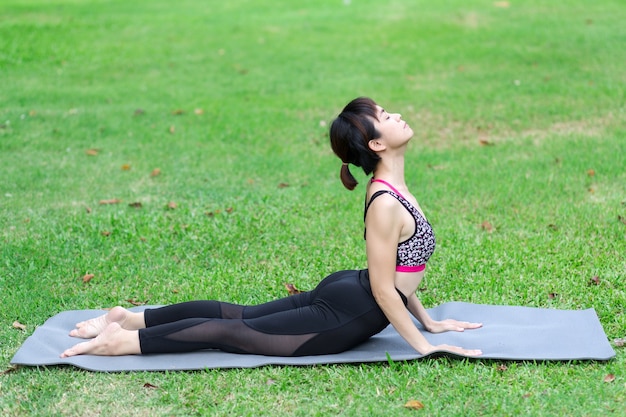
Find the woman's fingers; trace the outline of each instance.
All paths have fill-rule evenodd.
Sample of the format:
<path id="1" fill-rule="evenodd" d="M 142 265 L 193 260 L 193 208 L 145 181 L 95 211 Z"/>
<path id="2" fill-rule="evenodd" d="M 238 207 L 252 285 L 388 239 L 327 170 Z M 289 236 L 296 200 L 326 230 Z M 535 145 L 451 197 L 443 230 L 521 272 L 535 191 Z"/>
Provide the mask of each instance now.
<path id="1" fill-rule="evenodd" d="M 444 327 L 444 331 L 463 331 L 466 329 L 474 329 L 482 327 L 482 323 L 476 323 L 463 321 L 459 321 L 451 319 L 443 320 Z"/>
<path id="2" fill-rule="evenodd" d="M 471 322 L 459 321 L 451 319 L 435 322 L 435 324 L 429 328 L 429 331 L 433 333 L 439 333 L 449 331 L 457 331 L 461 332 L 467 329 L 476 329 L 482 327 L 483 323 L 475 323 Z"/>
<path id="3" fill-rule="evenodd" d="M 482 327 L 482 323 L 464 322 L 457 322 L 459 327 L 463 328 L 464 329 L 474 329 Z"/>
<path id="4" fill-rule="evenodd" d="M 438 351 L 446 351 L 464 356 L 469 356 L 473 357 L 482 355 L 482 350 L 478 349 L 466 349 L 461 347 L 448 345 L 442 345 L 435 346 L 431 352 Z"/>

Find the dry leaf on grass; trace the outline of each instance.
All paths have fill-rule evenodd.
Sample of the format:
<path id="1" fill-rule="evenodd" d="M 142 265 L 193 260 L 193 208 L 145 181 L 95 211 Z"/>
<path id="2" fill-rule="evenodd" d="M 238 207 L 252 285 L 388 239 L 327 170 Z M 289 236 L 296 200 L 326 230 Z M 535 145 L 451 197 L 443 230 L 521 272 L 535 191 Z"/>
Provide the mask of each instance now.
<path id="1" fill-rule="evenodd" d="M 429 164 L 428 163 L 427 168 L 435 170 L 444 170 L 448 168 L 444 165 L 435 165 Z"/>
<path id="2" fill-rule="evenodd" d="M 600 280 L 599 276 L 595 276 L 591 278 L 589 282 L 590 285 L 598 285 L 600 284 Z"/>
<path id="3" fill-rule="evenodd" d="M 13 365 L 8 368 L 0 373 L 1 375 L 5 375 L 13 372 L 17 370 L 18 368 L 18 366 Z"/>
<path id="4" fill-rule="evenodd" d="M 410 400 L 403 406 L 406 408 L 415 410 L 419 410 L 424 408 L 424 404 L 421 402 L 417 400 Z"/>
<path id="5" fill-rule="evenodd" d="M 141 202 L 131 202 L 133 203 L 129 203 L 129 207 L 135 208 L 139 209 L 143 207 Z"/>
<path id="6" fill-rule="evenodd" d="M 118 204 L 123 200 L 117 199 L 103 199 L 105 200 L 100 200 L 99 203 L 101 205 L 107 205 Z"/>
<path id="7" fill-rule="evenodd" d="M 614 374 L 608 374 L 604 377 L 603 381 L 606 383 L 610 383 L 614 381 L 615 381 L 616 378 Z"/>
<path id="8" fill-rule="evenodd" d="M 82 278 L 83 283 L 87 283 L 91 281 L 94 277 L 96 275 L 92 274 L 85 274 Z"/>
<path id="9" fill-rule="evenodd" d="M 487 232 L 489 233 L 493 232 L 494 228 L 490 222 L 489 221 L 485 221 L 481 224 L 481 228 Z"/>
<path id="10" fill-rule="evenodd" d="M 161 174 L 161 170 L 158 168 L 154 168 L 156 169 L 153 169 L 151 173 L 151 177 L 155 177 L 160 175 Z"/>
<path id="11" fill-rule="evenodd" d="M 131 165 L 129 164 L 124 164 L 121 166 L 121 170 L 126 171 L 132 170 L 131 169 Z"/>
<path id="12" fill-rule="evenodd" d="M 85 153 L 89 156 L 97 156 L 99 152 L 99 149 L 93 149 L 93 148 L 85 151 Z"/>
<path id="13" fill-rule="evenodd" d="M 290 295 L 295 295 L 301 293 L 302 293 L 302 291 L 296 288 L 294 284 L 290 283 L 284 283 L 285 287 Z"/>
<path id="14" fill-rule="evenodd" d="M 13 328 L 21 330 L 26 330 L 26 326 L 17 321 L 14 321 L 12 325 L 13 327 Z"/>
<path id="15" fill-rule="evenodd" d="M 616 347 L 624 347 L 626 344 L 626 338 L 616 338 L 618 339 L 614 339 L 614 343 Z"/>

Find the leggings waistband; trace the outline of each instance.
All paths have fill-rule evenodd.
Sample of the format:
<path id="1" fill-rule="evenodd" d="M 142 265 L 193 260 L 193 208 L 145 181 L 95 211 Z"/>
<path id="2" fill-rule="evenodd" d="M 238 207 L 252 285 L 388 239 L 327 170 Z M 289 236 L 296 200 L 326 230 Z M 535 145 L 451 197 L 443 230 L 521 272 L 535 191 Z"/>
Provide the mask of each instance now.
<path id="1" fill-rule="evenodd" d="M 359 271 L 359 280 L 364 289 L 373 297 L 373 294 L 371 288 L 369 277 L 369 273 L 367 269 L 364 269 Z M 401 291 L 396 288 L 396 290 L 400 296 L 405 306 L 407 306 L 408 302 L 407 298 Z"/>

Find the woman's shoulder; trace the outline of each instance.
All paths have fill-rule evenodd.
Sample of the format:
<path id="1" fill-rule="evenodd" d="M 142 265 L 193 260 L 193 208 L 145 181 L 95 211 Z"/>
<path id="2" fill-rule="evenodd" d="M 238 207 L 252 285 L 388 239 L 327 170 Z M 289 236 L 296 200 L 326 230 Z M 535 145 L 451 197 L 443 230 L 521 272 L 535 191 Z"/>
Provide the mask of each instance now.
<path id="1" fill-rule="evenodd" d="M 393 191 L 380 187 L 373 187 L 368 190 L 366 200 L 367 202 L 366 207 L 368 212 L 372 210 L 376 212 L 386 213 L 397 210 L 401 206 L 399 203 L 398 197 Z"/>

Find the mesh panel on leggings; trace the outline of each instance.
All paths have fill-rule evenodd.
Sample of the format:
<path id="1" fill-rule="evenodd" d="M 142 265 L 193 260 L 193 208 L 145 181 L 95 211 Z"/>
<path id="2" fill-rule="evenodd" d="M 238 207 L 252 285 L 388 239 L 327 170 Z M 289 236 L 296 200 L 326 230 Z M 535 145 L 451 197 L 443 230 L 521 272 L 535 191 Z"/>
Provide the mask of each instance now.
<path id="1" fill-rule="evenodd" d="M 211 300 L 198 300 L 169 305 L 153 309 L 147 309 L 144 314 L 144 319 L 147 327 L 170 323 L 189 318 L 208 318 L 241 319 L 243 314 L 244 306 Z"/>
<path id="2" fill-rule="evenodd" d="M 220 302 L 221 312 L 221 318 L 226 319 L 243 319 L 243 314 L 244 306 L 224 302 Z"/>
<path id="3" fill-rule="evenodd" d="M 284 335 L 266 334 L 248 327 L 242 320 L 198 319 L 186 319 L 171 325 L 166 324 L 153 328 L 141 329 L 139 333 L 142 354 L 193 351 L 203 349 L 219 349 L 227 352 L 238 353 L 250 353 L 274 356 L 293 356 L 300 346 L 317 334 Z"/>

